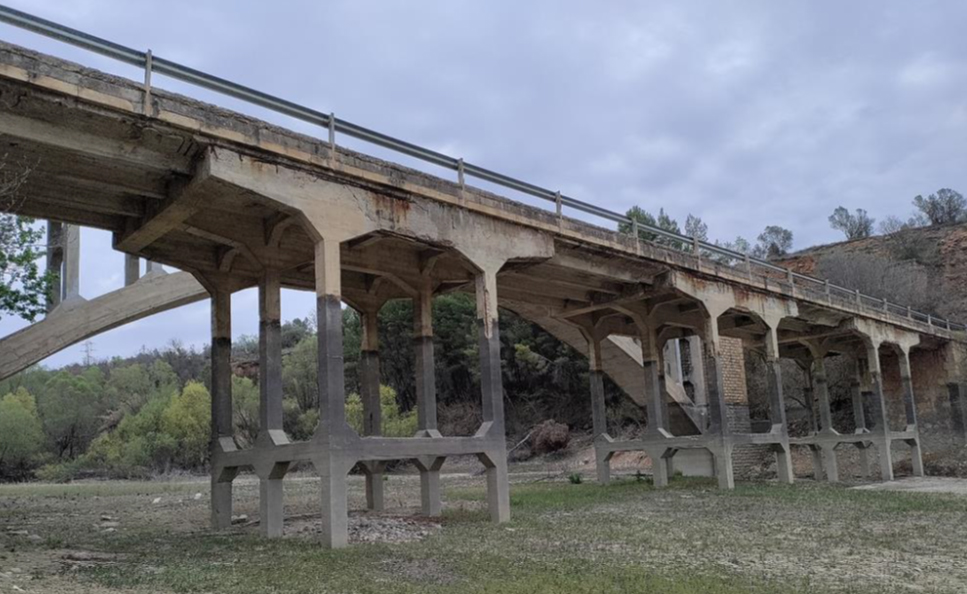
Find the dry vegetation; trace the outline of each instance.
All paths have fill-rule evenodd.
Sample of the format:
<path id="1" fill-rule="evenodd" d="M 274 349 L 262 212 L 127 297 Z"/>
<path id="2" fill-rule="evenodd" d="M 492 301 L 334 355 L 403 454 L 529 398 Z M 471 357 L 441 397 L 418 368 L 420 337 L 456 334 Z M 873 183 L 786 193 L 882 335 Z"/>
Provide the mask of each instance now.
<path id="1" fill-rule="evenodd" d="M 720 492 L 705 480 L 676 479 L 670 489 L 656 492 L 645 478 L 627 477 L 606 488 L 588 482 L 572 486 L 561 475 L 513 474 L 513 523 L 497 527 L 487 522 L 481 478 L 468 475 L 445 476 L 446 512 L 438 522 L 414 517 L 419 495 L 416 475 L 392 475 L 386 483 L 389 509 L 383 514 L 354 513 L 351 519 L 352 545 L 344 551 L 324 551 L 314 543 L 316 492 L 312 477 L 287 480 L 287 538 L 269 542 L 257 538 L 257 483 L 248 478 L 239 479 L 236 512 L 253 519 L 237 525 L 228 534 L 207 531 L 207 481 L 163 482 L 106 482 L 64 485 L 9 485 L 0 487 L 0 592 L 148 592 L 597 592 L 812 592 L 963 592 L 967 586 L 967 543 L 956 528 L 967 523 L 967 496 L 866 491 L 802 482 L 791 488 L 767 483 L 743 484 L 733 493 Z M 362 507 L 362 481 L 352 476 L 350 506 Z"/>

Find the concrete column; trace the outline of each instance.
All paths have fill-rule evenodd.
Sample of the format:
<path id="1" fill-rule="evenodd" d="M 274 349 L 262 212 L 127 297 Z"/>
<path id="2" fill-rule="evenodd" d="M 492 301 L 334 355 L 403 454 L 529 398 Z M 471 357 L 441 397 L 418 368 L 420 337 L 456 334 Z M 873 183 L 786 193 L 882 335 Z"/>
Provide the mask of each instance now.
<path id="1" fill-rule="evenodd" d="M 585 337 L 588 341 L 589 383 L 593 428 L 593 436 L 594 440 L 608 435 L 606 402 L 604 396 L 602 362 L 601 357 L 601 342 L 599 337 L 589 335 Z M 610 480 L 610 455 L 605 452 L 599 453 L 596 446 L 596 471 L 599 484 L 606 485 Z"/>
<path id="2" fill-rule="evenodd" d="M 704 407 L 708 405 L 706 381 L 702 361 L 702 341 L 699 336 L 695 335 L 682 339 L 687 342 L 688 346 L 691 364 L 689 372 L 682 380 L 692 382 L 694 391 L 693 400 L 696 406 Z"/>
<path id="3" fill-rule="evenodd" d="M 818 433 L 819 429 L 818 416 L 815 399 L 815 395 L 812 384 L 811 362 L 804 365 L 800 361 L 800 366 L 803 371 L 804 386 L 803 389 L 803 398 L 806 404 L 810 429 L 813 434 Z M 809 446 L 815 480 L 819 480 L 824 479 L 822 452 L 818 446 Z"/>
<path id="4" fill-rule="evenodd" d="M 885 481 L 892 481 L 894 477 L 893 472 L 889 415 L 885 400 L 882 382 L 882 377 L 878 344 L 867 345 L 867 356 L 873 399 L 875 406 L 875 423 L 876 444 L 881 472 L 881 479 Z"/>
<path id="5" fill-rule="evenodd" d="M 710 448 L 715 464 L 715 472 L 720 488 L 734 489 L 734 477 L 732 453 L 734 447 L 728 421 L 728 410 L 724 395 L 724 386 L 719 351 L 718 318 L 710 318 L 706 320 L 705 333 L 703 337 L 706 389 L 710 410 L 710 422 L 709 433 L 718 436 L 718 443 Z"/>
<path id="6" fill-rule="evenodd" d="M 129 254 L 125 254 L 125 263 L 124 267 L 125 279 L 125 286 L 129 286 L 135 283 L 140 277 L 140 259 L 136 256 Z"/>
<path id="7" fill-rule="evenodd" d="M 260 429 L 259 444 L 265 447 L 273 447 L 283 433 L 281 329 L 280 274 L 278 270 L 266 269 L 259 283 L 259 375 L 260 397 L 259 409 Z M 283 501 L 282 468 L 265 469 L 260 476 L 260 525 L 263 536 L 280 537 L 283 531 Z"/>
<path id="8" fill-rule="evenodd" d="M 152 275 L 162 274 L 166 274 L 161 264 L 150 260 L 146 260 L 146 267 L 145 276 Z"/>
<path id="9" fill-rule="evenodd" d="M 827 436 L 836 435 L 832 422 L 824 355 L 819 353 L 812 362 L 812 385 L 818 401 L 820 423 L 821 427 L 818 435 Z M 832 442 L 825 442 L 820 445 L 822 452 L 822 460 L 825 477 L 828 482 L 839 482 L 838 463 L 835 449 L 836 444 Z"/>
<path id="10" fill-rule="evenodd" d="M 868 432 L 864 403 L 864 395 L 861 388 L 861 373 L 858 360 L 854 360 L 854 373 L 850 385 L 850 389 L 855 427 L 855 433 L 860 434 Z M 870 478 L 871 474 L 871 470 L 868 449 L 864 443 L 857 443 L 858 450 L 860 461 L 861 472 L 865 478 Z"/>
<path id="11" fill-rule="evenodd" d="M 767 383 L 770 402 L 770 419 L 773 432 L 778 432 L 781 443 L 776 446 L 777 475 L 780 482 L 790 484 L 794 483 L 794 478 L 788 432 L 788 428 L 783 393 L 783 387 L 779 354 L 779 347 L 775 328 L 771 326 L 765 336 L 766 350 L 766 365 Z"/>
<path id="12" fill-rule="evenodd" d="M 433 285 L 429 276 L 423 275 L 417 296 L 414 300 L 414 342 L 418 428 L 418 435 L 425 437 L 440 437 L 437 427 L 437 411 L 432 320 Z M 440 471 L 444 458 L 430 456 L 418 459 L 417 464 L 421 481 L 421 505 L 422 513 L 432 517 L 439 516 L 442 512 L 442 502 L 440 480 Z"/>
<path id="13" fill-rule="evenodd" d="M 909 351 L 905 349 L 899 349 L 898 356 L 906 419 L 906 426 L 905 431 L 915 433 L 915 438 L 906 440 L 911 449 L 911 459 L 913 474 L 920 477 L 925 475 L 920 444 L 915 400 L 909 356 Z"/>
<path id="14" fill-rule="evenodd" d="M 80 227 L 76 225 L 66 225 L 64 228 L 64 268 L 62 284 L 63 292 L 63 300 L 68 301 L 80 298 Z"/>
<path id="15" fill-rule="evenodd" d="M 952 429 L 959 443 L 963 444 L 967 444 L 967 385 L 957 382 L 948 383 L 948 389 L 951 411 L 951 421 Z"/>
<path id="16" fill-rule="evenodd" d="M 476 303 L 477 308 L 483 420 L 489 434 L 495 437 L 495 448 L 481 459 L 485 463 L 488 489 L 488 505 L 492 520 L 497 523 L 510 521 L 509 485 L 507 471 L 503 393 L 501 367 L 499 329 L 498 322 L 496 269 L 479 272 L 475 280 Z"/>
<path id="17" fill-rule="evenodd" d="M 63 292 L 63 263 L 64 259 L 63 234 L 63 226 L 60 222 L 47 221 L 47 243 L 46 270 L 57 277 L 47 299 L 47 311 L 51 311 L 61 303 Z"/>
<path id="18" fill-rule="evenodd" d="M 231 293 L 227 291 L 215 291 L 211 298 L 211 331 L 212 335 L 211 348 L 211 413 L 212 459 L 214 460 L 220 448 L 219 444 L 221 440 L 231 441 L 233 437 L 232 408 L 231 325 Z M 211 517 L 213 530 L 230 528 L 232 512 L 232 481 L 235 473 L 220 473 L 213 464 L 211 482 Z"/>
<path id="19" fill-rule="evenodd" d="M 660 359 L 660 351 L 654 329 L 639 323 L 638 328 L 642 354 L 642 369 L 644 376 L 643 390 L 648 420 L 645 432 L 646 437 L 661 439 L 668 434 L 664 392 L 662 388 L 662 363 Z M 669 461 L 664 446 L 646 449 L 652 464 L 653 484 L 657 487 L 667 487 L 670 477 Z"/>
<path id="20" fill-rule="evenodd" d="M 378 309 L 374 308 L 360 313 L 362 330 L 362 339 L 359 372 L 360 389 L 363 409 L 363 436 L 382 435 L 381 424 L 380 368 L 378 337 Z M 363 462 L 365 476 L 367 508 L 376 511 L 384 510 L 383 463 L 376 461 Z"/>
<path id="21" fill-rule="evenodd" d="M 320 408 L 320 424 L 314 440 L 320 447 L 321 453 L 313 460 L 321 479 L 322 543 L 326 548 L 340 548 L 348 545 L 348 509 L 346 488 L 348 471 L 356 461 L 345 459 L 337 448 L 339 435 L 344 433 L 346 427 L 341 292 L 340 246 L 338 241 L 322 239 L 315 245 L 315 271 L 318 329 L 317 333 L 319 369 L 318 373 Z"/>

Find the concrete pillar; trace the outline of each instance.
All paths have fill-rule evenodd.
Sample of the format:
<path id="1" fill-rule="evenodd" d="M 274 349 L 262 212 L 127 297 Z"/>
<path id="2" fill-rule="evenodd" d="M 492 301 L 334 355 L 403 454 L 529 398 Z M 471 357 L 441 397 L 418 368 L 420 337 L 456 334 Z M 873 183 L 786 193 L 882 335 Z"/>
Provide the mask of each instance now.
<path id="1" fill-rule="evenodd" d="M 718 437 L 718 443 L 709 448 L 714 459 L 716 476 L 720 488 L 734 489 L 734 476 L 732 456 L 733 447 L 728 420 L 728 410 L 724 394 L 724 386 L 719 348 L 718 318 L 708 318 L 706 322 L 703 337 L 706 389 L 710 410 L 710 423 L 709 432 Z"/>
<path id="2" fill-rule="evenodd" d="M 338 240 L 321 239 L 315 245 L 315 273 L 318 329 L 317 333 L 319 369 L 318 373 L 320 408 L 320 424 L 314 439 L 321 451 L 313 461 L 321 479 L 322 543 L 326 548 L 340 548 L 348 545 L 348 509 L 346 488 L 348 472 L 354 461 L 343 459 L 336 446 L 338 438 L 346 426 L 341 294 L 340 248 Z"/>
<path id="3" fill-rule="evenodd" d="M 62 297 L 64 301 L 80 299 L 80 227 L 76 225 L 65 225 L 64 230 L 64 262 L 62 284 L 63 293 Z"/>
<path id="4" fill-rule="evenodd" d="M 361 350 L 359 368 L 359 376 L 363 413 L 363 436 L 377 436 L 382 434 L 381 420 L 380 368 L 378 337 L 378 307 L 360 313 L 362 332 Z M 383 463 L 376 461 L 363 462 L 365 476 L 367 508 L 376 511 L 384 510 Z"/>
<path id="5" fill-rule="evenodd" d="M 151 275 L 166 274 L 166 273 L 161 264 L 150 260 L 146 260 L 146 267 L 145 276 Z"/>
<path id="6" fill-rule="evenodd" d="M 662 387 L 662 363 L 660 359 L 660 348 L 653 328 L 643 324 L 638 324 L 638 329 L 642 355 L 642 369 L 644 376 L 643 390 L 648 420 L 645 432 L 646 437 L 661 438 L 667 435 L 667 421 L 664 391 Z M 653 484 L 657 487 L 667 487 L 670 477 L 669 461 L 664 447 L 646 449 L 652 464 Z"/>
<path id="7" fill-rule="evenodd" d="M 699 336 L 693 335 L 682 340 L 687 342 L 690 358 L 691 365 L 688 373 L 684 376 L 683 381 L 689 381 L 693 387 L 693 401 L 697 407 L 702 407 L 707 406 L 708 402 L 704 365 L 702 363 L 702 341 Z"/>
<path id="8" fill-rule="evenodd" d="M 232 405 L 231 328 L 231 292 L 218 290 L 213 293 L 211 299 L 211 416 L 212 458 L 214 459 L 221 440 L 233 440 Z M 219 473 L 213 466 L 211 481 L 211 518 L 213 530 L 224 529 L 231 526 L 232 506 L 232 483 L 233 473 Z"/>
<path id="9" fill-rule="evenodd" d="M 494 449 L 480 459 L 485 463 L 488 489 L 488 505 L 492 520 L 497 523 L 510 521 L 509 485 L 507 470 L 504 411 L 497 301 L 497 286 L 496 269 L 485 270 L 476 275 L 475 282 L 476 304 L 477 308 L 483 420 L 489 433 L 498 436 Z"/>
<path id="10" fill-rule="evenodd" d="M 61 303 L 63 292 L 63 272 L 64 250 L 63 224 L 53 221 L 47 221 L 47 243 L 46 270 L 57 277 L 47 299 L 47 311 L 51 311 Z"/>
<path id="11" fill-rule="evenodd" d="M 861 388 L 861 373 L 858 360 L 854 360 L 854 373 L 850 383 L 850 389 L 855 429 L 856 434 L 868 433 L 864 403 L 864 394 Z M 860 462 L 860 467 L 862 475 L 866 478 L 871 478 L 871 470 L 868 449 L 864 443 L 857 443 Z"/>
<path id="12" fill-rule="evenodd" d="M 952 429 L 957 440 L 961 444 L 967 444 L 967 385 L 957 382 L 948 383 L 948 389 L 951 412 L 951 423 Z"/>
<path id="13" fill-rule="evenodd" d="M 269 447 L 276 442 L 283 429 L 281 329 L 280 274 L 278 270 L 266 269 L 259 282 L 259 375 L 260 397 L 259 411 L 260 427 L 260 444 Z M 265 469 L 260 477 L 260 524 L 263 535 L 269 537 L 281 537 L 283 530 L 283 489 L 281 468 Z"/>
<path id="14" fill-rule="evenodd" d="M 794 478 L 788 432 L 788 427 L 784 402 L 780 360 L 776 328 L 770 327 L 767 332 L 765 338 L 767 384 L 770 403 L 770 419 L 773 431 L 779 430 L 780 442 L 776 447 L 777 476 L 780 482 L 790 484 L 794 483 Z"/>
<path id="15" fill-rule="evenodd" d="M 436 437 L 440 435 L 437 429 L 437 412 L 434 353 L 432 325 L 432 310 L 433 288 L 431 278 L 427 275 L 423 275 L 417 296 L 414 300 L 414 343 L 418 428 L 418 435 L 425 437 Z M 438 457 L 425 457 L 416 461 L 421 481 L 421 508 L 424 515 L 434 517 L 442 514 L 442 502 L 440 480 L 440 470 L 445 459 Z"/>
<path id="16" fill-rule="evenodd" d="M 125 279 L 125 286 L 129 286 L 135 283 L 140 277 L 140 259 L 136 256 L 129 254 L 125 254 L 125 263 L 124 267 Z"/>
<path id="17" fill-rule="evenodd" d="M 899 349 L 898 356 L 906 419 L 906 426 L 905 431 L 915 433 L 915 438 L 906 440 L 911 449 L 911 463 L 914 476 L 921 477 L 925 475 L 919 436 L 916 406 L 909 357 L 909 351 L 905 349 Z"/>
<path id="18" fill-rule="evenodd" d="M 589 383 L 593 428 L 593 438 L 596 440 L 603 435 L 608 435 L 606 402 L 604 395 L 600 337 L 589 335 L 585 337 L 588 341 Z M 599 454 L 596 447 L 596 470 L 598 483 L 605 486 L 610 480 L 610 455 L 603 452 Z"/>
<path id="19" fill-rule="evenodd" d="M 875 424 L 876 444 L 881 472 L 881 479 L 885 481 L 892 481 L 894 477 L 893 472 L 889 415 L 884 394 L 878 344 L 869 344 L 867 348 L 867 356 L 875 413 Z"/>
<path id="20" fill-rule="evenodd" d="M 831 436 L 836 434 L 832 421 L 824 356 L 825 355 L 821 353 L 814 358 L 811 369 L 812 373 L 812 385 L 818 401 L 820 427 L 819 436 Z M 830 442 L 820 444 L 822 452 L 822 460 L 825 477 L 828 482 L 839 482 L 838 463 L 835 448 L 837 444 Z"/>

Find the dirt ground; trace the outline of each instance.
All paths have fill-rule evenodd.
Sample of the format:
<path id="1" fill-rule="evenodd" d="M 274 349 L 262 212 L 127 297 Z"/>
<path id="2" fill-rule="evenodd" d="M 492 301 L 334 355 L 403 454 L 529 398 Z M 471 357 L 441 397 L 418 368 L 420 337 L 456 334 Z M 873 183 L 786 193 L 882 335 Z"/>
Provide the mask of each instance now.
<path id="1" fill-rule="evenodd" d="M 709 480 L 677 478 L 669 489 L 654 490 L 647 479 L 626 477 L 605 488 L 591 483 L 593 475 L 579 457 L 539 470 L 522 466 L 512 474 L 512 523 L 495 527 L 486 517 L 483 477 L 465 472 L 444 475 L 445 513 L 441 519 L 418 516 L 419 480 L 415 474 L 392 474 L 385 483 L 387 510 L 381 514 L 352 511 L 349 549 L 333 553 L 318 547 L 317 482 L 311 475 L 286 478 L 286 537 L 272 543 L 258 537 L 258 483 L 252 476 L 239 477 L 235 491 L 236 524 L 227 534 L 208 531 L 208 481 L 202 478 L 175 481 L 0 485 L 0 592 L 72 593 L 171 592 L 962 592 L 967 591 L 967 542 L 955 527 L 967 525 L 967 482 L 954 479 L 900 480 L 889 489 L 836 487 L 804 480 L 789 488 L 772 482 L 741 483 L 734 492 L 719 492 Z M 364 502 L 362 477 L 350 477 L 350 508 L 361 511 Z M 573 485 L 566 477 L 579 471 L 585 480 Z"/>

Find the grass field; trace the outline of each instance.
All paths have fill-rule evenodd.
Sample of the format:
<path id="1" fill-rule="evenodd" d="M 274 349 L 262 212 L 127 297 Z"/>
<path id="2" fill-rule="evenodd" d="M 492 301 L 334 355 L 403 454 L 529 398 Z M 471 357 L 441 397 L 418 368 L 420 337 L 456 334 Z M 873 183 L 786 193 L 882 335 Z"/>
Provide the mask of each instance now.
<path id="1" fill-rule="evenodd" d="M 967 592 L 967 496 L 867 491 L 803 482 L 791 487 L 767 483 L 742 484 L 733 492 L 720 492 L 707 481 L 677 479 L 668 490 L 654 490 L 647 481 L 625 478 L 608 487 L 513 474 L 511 524 L 496 526 L 487 520 L 482 479 L 465 475 L 444 476 L 445 514 L 438 522 L 414 518 L 419 482 L 415 475 L 391 475 L 386 484 L 388 509 L 383 515 L 353 513 L 350 548 L 327 552 L 315 544 L 316 483 L 308 476 L 286 481 L 286 538 L 274 541 L 260 540 L 255 522 L 240 524 L 218 535 L 207 530 L 207 481 L 161 482 L 108 482 L 65 485 L 0 485 L 0 592 L 205 592 L 368 593 L 372 592 L 567 593 L 654 592 L 666 593 L 827 592 Z M 257 482 L 242 477 L 236 487 L 236 513 L 257 517 Z M 351 476 L 350 506 L 362 507 L 362 481 Z"/>

